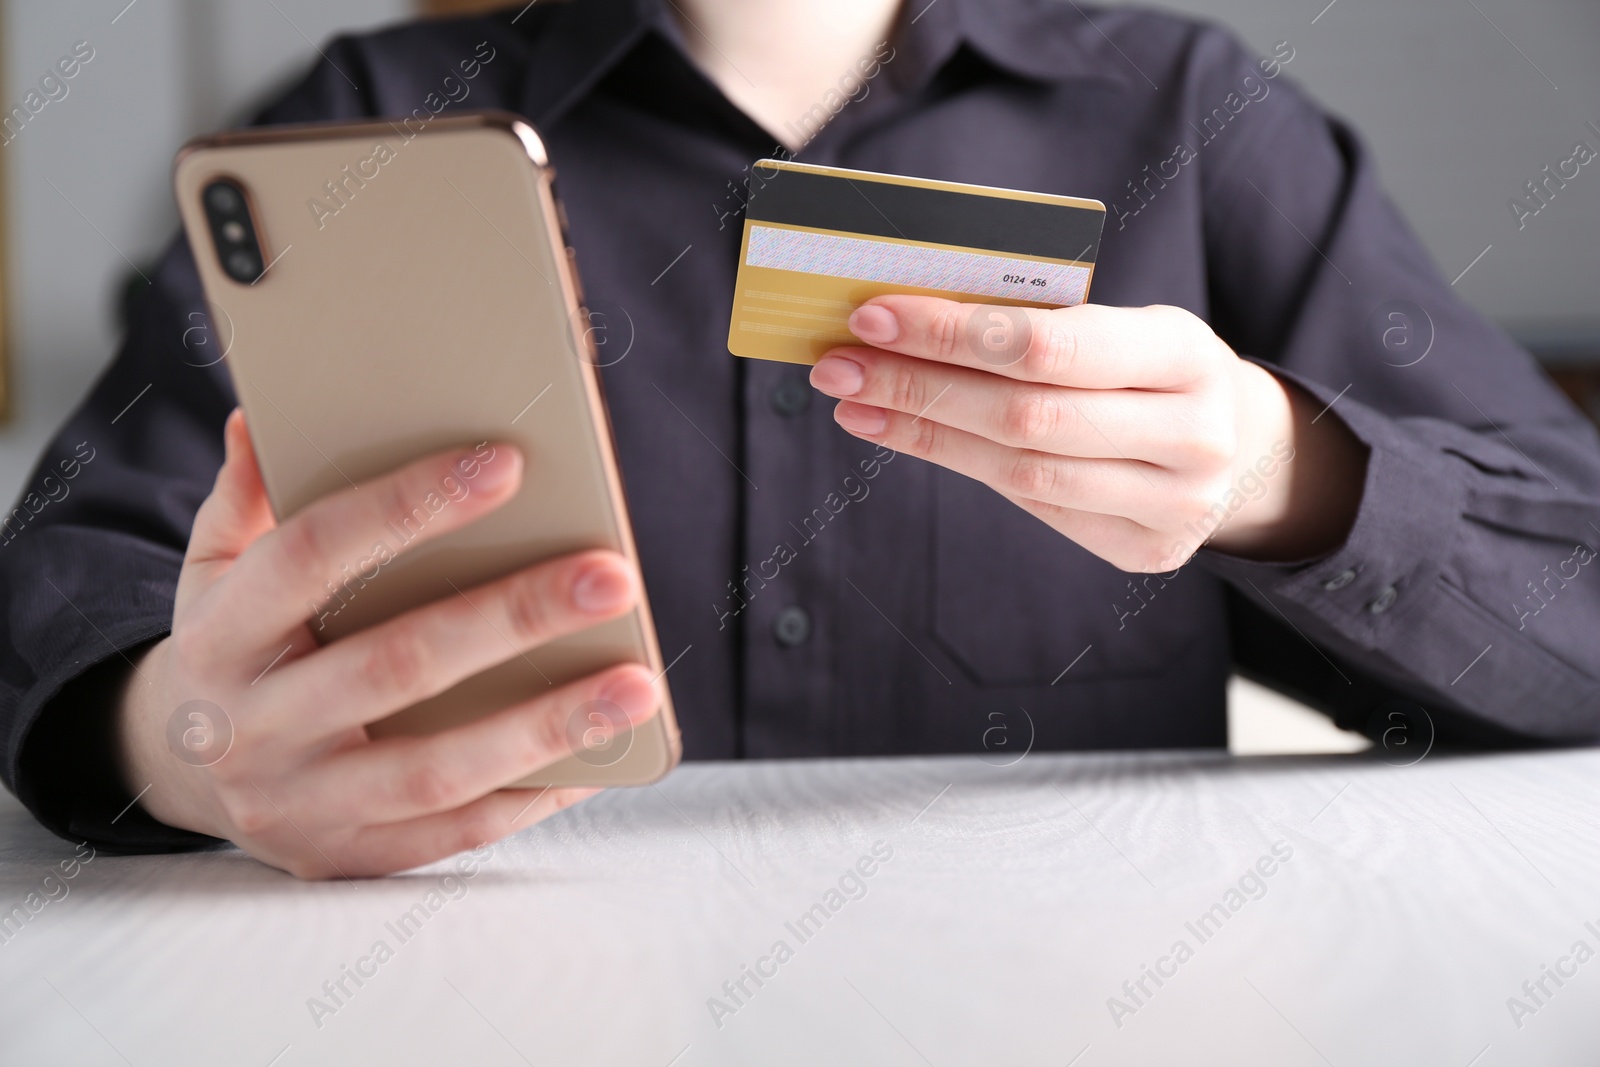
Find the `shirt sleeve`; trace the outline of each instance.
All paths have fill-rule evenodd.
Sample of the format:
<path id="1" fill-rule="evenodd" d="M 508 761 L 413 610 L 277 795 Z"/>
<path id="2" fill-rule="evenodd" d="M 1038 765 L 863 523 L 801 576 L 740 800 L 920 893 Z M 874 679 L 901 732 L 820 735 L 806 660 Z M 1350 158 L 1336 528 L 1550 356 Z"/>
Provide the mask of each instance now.
<path id="1" fill-rule="evenodd" d="M 1206 242 L 1213 327 L 1238 351 L 1309 391 L 1369 449 L 1360 508 L 1345 543 L 1322 560 L 1258 564 L 1204 549 L 1198 561 L 1235 589 L 1235 641 L 1241 667 L 1330 713 L 1346 728 L 1364 729 L 1389 700 L 1412 701 L 1428 713 L 1442 739 L 1567 742 L 1600 738 L 1600 477 L 1600 444 L 1593 426 L 1522 349 L 1458 298 L 1379 186 L 1371 156 L 1351 130 L 1310 103 L 1285 77 L 1265 78 L 1263 67 L 1220 34 L 1201 49 L 1198 100 L 1220 102 L 1242 85 L 1259 113 L 1229 129 L 1203 156 Z"/>
<path id="2" fill-rule="evenodd" d="M 0 524 L 0 773 L 13 793 L 49 830 L 108 852 L 182 849 L 214 845 L 214 839 L 165 826 L 145 814 L 116 771 L 109 714 L 139 650 L 169 633 L 177 578 L 196 510 L 209 493 L 222 460 L 222 427 L 234 403 L 221 340 L 209 318 L 191 253 L 180 236 L 150 274 L 151 285 L 134 307 L 122 349 L 45 452 L 25 484 L 22 497 Z M 305 80 L 257 121 L 267 124 L 356 116 L 368 111 L 361 58 L 345 41 L 334 41 Z"/>

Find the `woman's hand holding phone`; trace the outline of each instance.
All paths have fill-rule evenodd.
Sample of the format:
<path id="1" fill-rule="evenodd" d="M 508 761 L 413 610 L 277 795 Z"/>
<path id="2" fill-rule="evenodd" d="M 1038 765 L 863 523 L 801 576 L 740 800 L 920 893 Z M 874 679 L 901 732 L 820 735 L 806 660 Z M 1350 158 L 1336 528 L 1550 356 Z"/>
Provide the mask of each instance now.
<path id="1" fill-rule="evenodd" d="M 591 551 L 545 562 L 406 613 L 323 647 L 313 638 L 307 605 L 327 599 L 329 586 L 430 489 L 472 464 L 471 493 L 441 513 L 414 544 L 468 524 L 510 500 L 522 479 L 521 455 L 501 445 L 487 462 L 468 453 L 433 455 L 360 487 L 334 493 L 278 525 L 272 515 L 242 414 L 235 411 L 226 424 L 226 461 L 197 516 L 178 584 L 171 635 L 146 650 L 126 683 L 116 719 L 124 781 L 152 816 L 171 825 L 229 839 L 258 859 L 303 878 L 360 877 L 412 868 L 500 838 L 563 809 L 597 789 L 503 789 L 572 753 L 568 717 L 587 701 L 609 701 L 634 725 L 653 716 L 661 700 L 649 670 L 638 664 L 618 665 L 478 720 L 430 736 L 369 739 L 364 726 L 435 694 L 510 657 L 629 611 L 640 597 L 640 579 L 616 552 Z M 221 758 L 202 766 L 177 755 L 167 742 L 172 719 L 190 701 L 207 701 L 223 710 L 232 737 Z"/>

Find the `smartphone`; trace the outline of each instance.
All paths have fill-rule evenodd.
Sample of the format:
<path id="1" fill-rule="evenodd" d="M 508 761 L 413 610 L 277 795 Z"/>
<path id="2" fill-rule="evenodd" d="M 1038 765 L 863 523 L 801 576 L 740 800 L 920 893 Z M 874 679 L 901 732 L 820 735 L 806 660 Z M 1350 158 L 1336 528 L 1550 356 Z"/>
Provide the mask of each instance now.
<path id="1" fill-rule="evenodd" d="M 209 334 L 188 347 L 188 362 L 227 361 L 273 509 L 280 522 L 333 490 L 357 486 L 437 449 L 509 441 L 526 457 L 524 482 L 514 499 L 471 525 L 398 552 L 470 485 L 470 478 L 449 479 L 328 585 L 326 599 L 306 607 L 310 628 L 325 643 L 550 557 L 585 549 L 611 548 L 638 565 L 587 315 L 550 163 L 537 132 L 515 115 L 487 112 L 428 119 L 272 127 L 220 134 L 188 143 L 175 162 L 175 196 L 207 300 Z M 647 601 L 631 613 L 521 655 L 508 643 L 503 663 L 367 728 L 373 737 L 428 734 L 496 711 L 618 662 L 637 662 L 665 675 Z M 574 753 L 515 787 L 644 785 L 665 775 L 681 757 L 678 728 L 662 676 L 660 712 L 634 731 L 603 707 L 579 706 L 568 718 Z"/>

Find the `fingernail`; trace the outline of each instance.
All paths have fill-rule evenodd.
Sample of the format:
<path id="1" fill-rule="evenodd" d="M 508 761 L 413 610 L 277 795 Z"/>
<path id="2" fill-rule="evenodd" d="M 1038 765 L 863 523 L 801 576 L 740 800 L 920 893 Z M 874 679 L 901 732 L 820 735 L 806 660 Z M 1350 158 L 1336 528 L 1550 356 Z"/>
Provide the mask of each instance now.
<path id="1" fill-rule="evenodd" d="M 505 444 L 498 444 L 486 461 L 477 450 L 462 454 L 451 468 L 469 479 L 473 487 L 485 491 L 494 491 L 514 482 L 521 473 L 521 455 L 515 448 Z"/>
<path id="2" fill-rule="evenodd" d="M 627 577 L 613 566 L 605 564 L 592 564 L 575 579 L 572 591 L 573 602 L 582 611 L 592 614 L 608 614 L 623 608 L 631 600 L 632 589 Z"/>
<path id="3" fill-rule="evenodd" d="M 650 718 L 660 703 L 652 684 L 636 671 L 629 671 L 618 679 L 608 683 L 599 698 L 620 708 L 632 724 Z"/>
<path id="4" fill-rule="evenodd" d="M 864 367 L 858 362 L 848 358 L 830 355 L 825 357 L 814 366 L 810 375 L 811 384 L 823 392 L 838 396 L 850 396 L 859 392 L 864 383 Z"/>
<path id="5" fill-rule="evenodd" d="M 875 436 L 884 430 L 887 420 L 886 414 L 883 409 L 846 401 L 839 404 L 835 411 L 835 419 L 843 427 L 854 432 Z"/>
<path id="6" fill-rule="evenodd" d="M 850 329 L 858 338 L 871 344 L 881 344 L 894 341 L 899 335 L 898 321 L 890 310 L 882 306 L 869 304 L 857 308 L 849 317 L 848 324 Z"/>

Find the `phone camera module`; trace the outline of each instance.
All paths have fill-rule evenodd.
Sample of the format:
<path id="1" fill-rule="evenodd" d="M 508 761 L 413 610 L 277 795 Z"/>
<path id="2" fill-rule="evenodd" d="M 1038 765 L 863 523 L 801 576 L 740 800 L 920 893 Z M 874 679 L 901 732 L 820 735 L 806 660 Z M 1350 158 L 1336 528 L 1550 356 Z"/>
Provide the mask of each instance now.
<path id="1" fill-rule="evenodd" d="M 248 200 L 242 187 L 232 179 L 220 178 L 208 184 L 202 192 L 202 202 L 219 260 L 225 273 L 233 280 L 242 284 L 254 284 L 262 274 L 264 260 L 249 208 Z"/>

